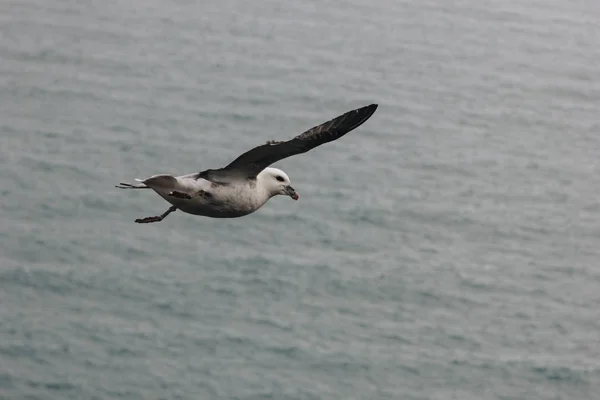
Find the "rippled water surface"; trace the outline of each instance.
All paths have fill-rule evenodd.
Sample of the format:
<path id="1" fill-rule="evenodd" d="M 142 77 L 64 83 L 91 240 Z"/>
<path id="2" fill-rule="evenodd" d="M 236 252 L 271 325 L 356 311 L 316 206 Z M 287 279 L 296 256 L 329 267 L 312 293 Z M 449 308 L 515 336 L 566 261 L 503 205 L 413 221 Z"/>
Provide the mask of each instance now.
<path id="1" fill-rule="evenodd" d="M 374 0 L 282 2 L 141 0 L 89 1 L 8 0 L 0 3 L 0 398 L 9 399 L 597 399 L 600 395 L 600 117 L 600 4 L 595 0 L 454 1 Z M 254 214 L 240 219 L 220 220 L 175 213 L 159 224 L 137 225 L 132 220 L 164 212 L 169 205 L 150 191 L 119 191 L 113 184 L 159 173 L 181 174 L 223 166 L 242 152 L 269 139 L 287 139 L 319 123 L 373 101 L 381 105 L 371 120 L 339 141 L 276 164 L 289 174 L 301 200 L 278 197 Z"/>

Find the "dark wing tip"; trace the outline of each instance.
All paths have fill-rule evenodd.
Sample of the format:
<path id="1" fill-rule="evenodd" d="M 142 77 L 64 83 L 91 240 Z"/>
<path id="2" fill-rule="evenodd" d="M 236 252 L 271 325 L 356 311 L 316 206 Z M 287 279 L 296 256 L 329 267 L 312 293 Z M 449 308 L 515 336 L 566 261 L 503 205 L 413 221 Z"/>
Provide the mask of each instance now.
<path id="1" fill-rule="evenodd" d="M 378 104 L 370 104 L 370 105 L 359 108 L 348 112 L 336 118 L 329 122 L 335 127 L 343 129 L 347 129 L 348 132 L 358 127 L 368 120 L 375 112 L 378 108 Z M 324 123 L 323 126 L 327 126 L 327 123 Z"/>
<path id="2" fill-rule="evenodd" d="M 353 110 L 356 112 L 364 112 L 372 114 L 373 113 L 377 110 L 378 106 L 378 104 L 374 103 L 372 104 L 358 108 L 359 109 Z"/>
<path id="3" fill-rule="evenodd" d="M 370 105 L 349 111 L 333 119 L 312 128 L 296 137 L 295 140 L 308 140 L 313 142 L 315 147 L 321 144 L 338 139 L 347 133 L 357 128 L 367 121 L 374 113 L 379 106 L 376 104 L 370 104 Z"/>
<path id="4" fill-rule="evenodd" d="M 362 117 L 360 121 L 354 128 L 358 127 L 359 126 L 365 122 L 374 114 L 378 107 L 378 104 L 374 103 L 355 110 L 354 112 L 358 113 L 361 117 Z"/>
<path id="5" fill-rule="evenodd" d="M 374 114 L 378 107 L 378 104 L 370 104 L 370 105 L 362 107 L 346 113 L 341 119 L 339 128 L 346 131 L 342 134 L 344 134 L 357 128 L 364 123 Z"/>

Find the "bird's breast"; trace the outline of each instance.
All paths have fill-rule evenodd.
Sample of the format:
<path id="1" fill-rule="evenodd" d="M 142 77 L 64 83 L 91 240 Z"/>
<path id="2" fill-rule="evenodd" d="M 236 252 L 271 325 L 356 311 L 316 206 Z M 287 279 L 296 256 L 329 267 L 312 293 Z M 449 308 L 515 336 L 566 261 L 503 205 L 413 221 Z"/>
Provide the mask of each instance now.
<path id="1" fill-rule="evenodd" d="M 205 189 L 207 195 L 201 197 L 188 200 L 174 199 L 181 200 L 176 203 L 171 201 L 177 207 L 184 212 L 196 215 L 201 215 L 216 218 L 231 218 L 240 217 L 252 213 L 265 204 L 268 198 L 259 191 L 256 186 L 243 183 L 238 184 L 220 185 L 212 185 Z"/>

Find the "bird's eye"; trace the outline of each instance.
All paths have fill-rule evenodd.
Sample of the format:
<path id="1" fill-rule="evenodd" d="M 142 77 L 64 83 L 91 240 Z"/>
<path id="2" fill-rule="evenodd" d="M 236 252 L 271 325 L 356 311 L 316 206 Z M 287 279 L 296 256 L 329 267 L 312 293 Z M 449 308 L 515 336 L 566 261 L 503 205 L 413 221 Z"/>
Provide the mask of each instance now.
<path id="1" fill-rule="evenodd" d="M 285 181 L 283 180 L 285 179 L 281 176 L 276 176 L 276 179 L 281 182 Z"/>

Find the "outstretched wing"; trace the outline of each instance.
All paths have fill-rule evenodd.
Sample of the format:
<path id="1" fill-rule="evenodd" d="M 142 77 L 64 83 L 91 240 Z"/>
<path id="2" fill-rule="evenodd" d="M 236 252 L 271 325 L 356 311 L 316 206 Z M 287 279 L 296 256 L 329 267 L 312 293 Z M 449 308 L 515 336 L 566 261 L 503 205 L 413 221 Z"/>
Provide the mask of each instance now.
<path id="1" fill-rule="evenodd" d="M 227 166 L 221 169 L 213 169 L 200 172 L 199 177 L 212 181 L 225 183 L 236 178 L 252 179 L 264 169 L 273 163 L 291 156 L 307 152 L 325 143 L 338 139 L 361 125 L 371 117 L 377 108 L 378 104 L 372 104 L 349 112 L 312 128 L 288 141 L 277 142 L 272 140 L 263 145 L 254 148 L 241 155 Z"/>

